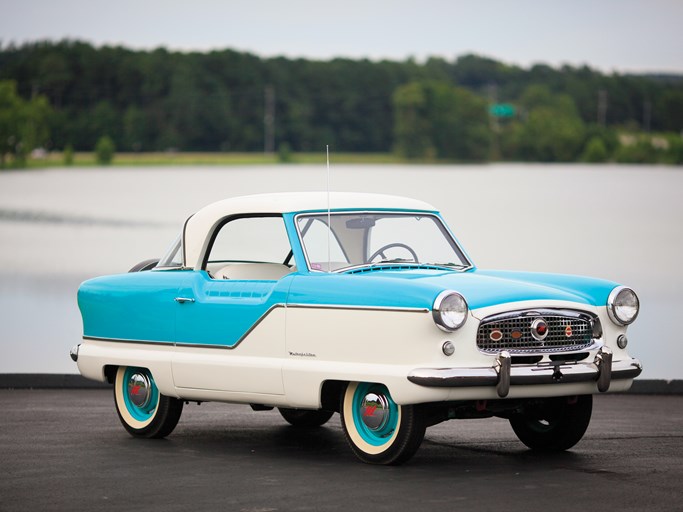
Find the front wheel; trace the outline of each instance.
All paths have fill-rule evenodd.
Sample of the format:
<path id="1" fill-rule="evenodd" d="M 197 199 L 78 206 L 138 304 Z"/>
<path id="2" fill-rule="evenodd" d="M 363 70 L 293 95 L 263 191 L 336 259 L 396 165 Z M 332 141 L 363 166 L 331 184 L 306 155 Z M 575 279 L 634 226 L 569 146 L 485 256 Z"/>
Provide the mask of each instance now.
<path id="1" fill-rule="evenodd" d="M 341 402 L 341 421 L 346 439 L 356 456 L 363 462 L 373 464 L 397 465 L 407 461 L 414 455 L 423 440 L 426 428 L 423 419 L 415 405 L 399 405 L 394 402 L 386 386 L 374 383 L 350 383 L 343 394 Z"/>
<path id="2" fill-rule="evenodd" d="M 565 397 L 549 399 L 539 404 L 529 406 L 510 417 L 509 421 L 516 435 L 527 447 L 537 451 L 563 451 L 572 447 L 580 441 L 586 431 L 590 421 L 592 410 L 592 395 L 585 395 L 576 397 Z"/>
<path id="3" fill-rule="evenodd" d="M 114 394 L 117 413 L 125 429 L 134 437 L 151 438 L 163 438 L 170 434 L 176 426 L 180 418 L 184 401 L 160 394 L 152 376 L 148 369 L 133 367 L 119 367 L 117 371 L 114 386 Z"/>

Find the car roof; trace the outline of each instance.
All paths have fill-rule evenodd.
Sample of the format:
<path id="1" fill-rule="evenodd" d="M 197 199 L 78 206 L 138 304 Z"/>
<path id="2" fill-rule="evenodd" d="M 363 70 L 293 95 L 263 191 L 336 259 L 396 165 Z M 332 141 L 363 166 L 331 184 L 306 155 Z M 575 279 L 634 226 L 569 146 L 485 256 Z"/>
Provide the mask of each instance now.
<path id="1" fill-rule="evenodd" d="M 195 267 L 200 264 L 199 259 L 208 245 L 207 234 L 213 231 L 215 227 L 227 217 L 244 214 L 280 214 L 313 211 L 326 211 L 328 207 L 328 192 L 290 192 L 252 195 L 229 198 L 205 206 L 187 220 L 183 232 L 183 244 L 185 255 L 185 265 Z M 435 208 L 426 202 L 404 197 L 380 194 L 339 192 L 329 192 L 329 206 L 332 211 L 338 210 L 355 209 L 382 210 L 387 209 L 434 212 Z"/>

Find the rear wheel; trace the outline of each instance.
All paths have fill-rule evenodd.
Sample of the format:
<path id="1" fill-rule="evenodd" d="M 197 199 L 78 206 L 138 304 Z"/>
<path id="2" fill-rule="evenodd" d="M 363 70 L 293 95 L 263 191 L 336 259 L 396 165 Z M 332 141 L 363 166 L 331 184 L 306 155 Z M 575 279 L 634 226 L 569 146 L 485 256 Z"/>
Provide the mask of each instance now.
<path id="1" fill-rule="evenodd" d="M 117 413 L 125 429 L 134 437 L 153 438 L 162 438 L 170 434 L 176 426 L 180 418 L 184 401 L 160 394 L 152 376 L 148 369 L 135 367 L 119 367 L 117 371 L 114 386 L 114 394 Z"/>
<path id="2" fill-rule="evenodd" d="M 542 451 L 564 451 L 576 445 L 584 435 L 590 422 L 592 410 L 592 395 L 583 395 L 585 396 L 555 398 L 546 400 L 540 404 L 525 407 L 522 411 L 511 416 L 509 421 L 516 435 L 525 445 L 533 450 Z"/>
<path id="3" fill-rule="evenodd" d="M 423 440 L 426 427 L 416 405 L 399 405 L 394 402 L 386 386 L 375 383 L 350 383 L 343 394 L 340 407 L 342 424 L 346 439 L 356 456 L 364 462 L 372 464 L 398 465 L 410 459 L 415 453 Z"/>
<path id="4" fill-rule="evenodd" d="M 286 421 L 292 425 L 298 427 L 318 427 L 326 423 L 331 418 L 334 413 L 332 411 L 318 410 L 290 409 L 288 408 L 278 408 L 279 412 Z"/>

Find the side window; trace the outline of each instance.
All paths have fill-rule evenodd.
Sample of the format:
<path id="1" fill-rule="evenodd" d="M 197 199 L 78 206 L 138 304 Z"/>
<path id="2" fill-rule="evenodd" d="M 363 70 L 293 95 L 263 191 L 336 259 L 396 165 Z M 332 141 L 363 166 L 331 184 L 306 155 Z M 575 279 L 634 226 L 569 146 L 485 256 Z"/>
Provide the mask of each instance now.
<path id="1" fill-rule="evenodd" d="M 209 254 L 207 269 L 216 268 L 219 264 L 236 263 L 272 263 L 283 264 L 289 255 L 290 247 L 283 218 L 279 217 L 247 217 L 234 219 L 223 225 L 217 234 Z"/>

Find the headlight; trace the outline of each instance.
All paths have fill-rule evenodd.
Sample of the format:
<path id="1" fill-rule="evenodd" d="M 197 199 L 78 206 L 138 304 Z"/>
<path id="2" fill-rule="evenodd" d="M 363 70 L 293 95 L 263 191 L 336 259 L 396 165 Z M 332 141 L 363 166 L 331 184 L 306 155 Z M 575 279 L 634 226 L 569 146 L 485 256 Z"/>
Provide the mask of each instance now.
<path id="1" fill-rule="evenodd" d="M 610 319 L 615 323 L 619 325 L 630 325 L 636 318 L 639 311 L 639 301 L 637 296 L 634 291 L 627 287 L 619 286 L 614 289 L 610 294 L 607 301 L 607 309 Z"/>
<path id="2" fill-rule="evenodd" d="M 453 331 L 458 329 L 466 322 L 468 311 L 468 306 L 463 296 L 456 292 L 450 291 L 444 291 L 438 296 L 434 302 L 432 312 L 434 320 L 438 327 L 446 331 Z"/>

